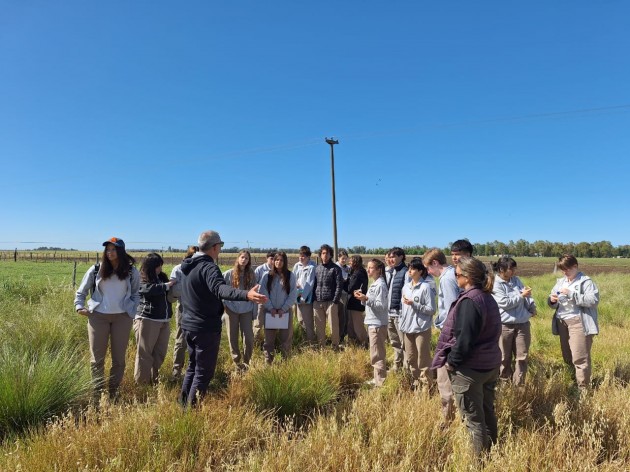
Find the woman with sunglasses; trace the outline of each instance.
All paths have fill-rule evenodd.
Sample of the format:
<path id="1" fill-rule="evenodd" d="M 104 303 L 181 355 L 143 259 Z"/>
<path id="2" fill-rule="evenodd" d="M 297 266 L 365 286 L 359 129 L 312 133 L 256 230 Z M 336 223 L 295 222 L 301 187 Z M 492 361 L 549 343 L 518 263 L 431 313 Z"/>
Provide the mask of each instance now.
<path id="1" fill-rule="evenodd" d="M 458 285 L 463 291 L 450 309 L 439 337 L 432 366 L 433 370 L 445 366 L 449 374 L 457 406 L 467 423 L 467 427 L 472 437 L 473 449 L 478 456 L 489 450 L 492 444 L 496 443 L 498 432 L 497 420 L 495 412 L 495 389 L 501 361 L 501 352 L 498 344 L 501 333 L 501 319 L 498 305 L 492 295 L 494 280 L 484 263 L 472 257 L 464 256 L 459 259 L 455 271 Z"/>

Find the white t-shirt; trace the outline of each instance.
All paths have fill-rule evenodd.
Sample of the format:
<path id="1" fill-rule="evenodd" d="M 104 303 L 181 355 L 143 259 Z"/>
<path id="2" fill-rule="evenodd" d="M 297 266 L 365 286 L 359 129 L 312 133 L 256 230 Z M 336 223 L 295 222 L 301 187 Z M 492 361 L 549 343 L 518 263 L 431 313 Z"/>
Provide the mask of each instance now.
<path id="1" fill-rule="evenodd" d="M 105 314 L 111 314 L 124 313 L 123 302 L 127 292 L 127 279 L 120 280 L 116 274 L 112 274 L 109 278 L 100 280 L 99 289 L 103 295 L 103 299 L 96 309 L 96 311 Z"/>

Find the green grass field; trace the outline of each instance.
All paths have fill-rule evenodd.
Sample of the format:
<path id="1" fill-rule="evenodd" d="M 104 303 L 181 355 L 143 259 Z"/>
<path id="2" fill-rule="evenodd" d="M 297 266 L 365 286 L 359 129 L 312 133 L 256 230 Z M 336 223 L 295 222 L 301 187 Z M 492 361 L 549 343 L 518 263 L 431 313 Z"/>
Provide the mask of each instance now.
<path id="1" fill-rule="evenodd" d="M 361 385 L 372 374 L 367 351 L 350 347 L 343 352 L 315 351 L 296 346 L 291 360 L 265 368 L 260 350 L 255 352 L 251 370 L 246 375 L 235 375 L 224 337 L 212 392 L 197 411 L 182 411 L 176 402 L 178 387 L 167 378 L 173 363 L 169 355 L 162 369 L 162 382 L 156 388 L 140 389 L 133 384 L 134 341 L 130 341 L 120 403 L 103 403 L 98 411 L 89 406 L 89 362 L 85 319 L 73 312 L 72 263 L 40 263 L 0 261 L 0 432 L 2 436 L 0 470 L 99 470 L 118 471 L 141 470 L 257 470 L 266 471 L 291 470 L 478 470 L 463 423 L 456 421 L 448 430 L 441 429 L 439 398 L 411 390 L 409 378 L 401 374 L 390 375 L 383 389 L 369 390 Z M 630 308 L 630 278 L 623 273 L 592 273 L 601 293 L 600 314 L 601 332 L 593 344 L 593 393 L 582 399 L 572 384 L 570 372 L 561 361 L 558 339 L 551 335 L 551 314 L 544 301 L 555 280 L 553 274 L 522 278 L 532 288 L 540 311 L 532 321 L 531 363 L 526 386 L 521 390 L 501 385 L 497 398 L 500 439 L 484 466 L 484 470 L 572 470 L 614 471 L 630 469 Z M 78 264 L 78 282 L 90 264 Z"/>

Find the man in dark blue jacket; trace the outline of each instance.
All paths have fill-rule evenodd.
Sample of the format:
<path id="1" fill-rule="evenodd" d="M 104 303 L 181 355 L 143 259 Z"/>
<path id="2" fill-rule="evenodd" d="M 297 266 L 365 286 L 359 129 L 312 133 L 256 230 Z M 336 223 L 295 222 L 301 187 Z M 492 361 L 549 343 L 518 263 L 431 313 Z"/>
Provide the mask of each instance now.
<path id="1" fill-rule="evenodd" d="M 193 257 L 182 262 L 181 270 L 184 275 L 181 290 L 181 302 L 183 309 L 181 324 L 188 347 L 189 363 L 183 382 L 180 398 L 181 403 L 192 406 L 204 396 L 215 371 L 219 349 L 222 325 L 223 299 L 231 300 L 252 301 L 258 303 L 265 303 L 267 298 L 257 292 L 259 284 L 248 291 L 234 288 L 226 284 L 219 267 L 214 261 L 218 256 L 224 243 L 216 231 L 204 231 L 198 239 L 199 251 Z"/>

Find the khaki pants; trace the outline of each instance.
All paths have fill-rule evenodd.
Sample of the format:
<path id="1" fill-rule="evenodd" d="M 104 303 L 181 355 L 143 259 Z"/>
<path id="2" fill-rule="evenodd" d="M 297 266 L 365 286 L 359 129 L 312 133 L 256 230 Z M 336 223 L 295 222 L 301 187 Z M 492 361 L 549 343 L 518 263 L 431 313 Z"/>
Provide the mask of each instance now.
<path id="1" fill-rule="evenodd" d="M 296 306 L 296 312 L 298 321 L 302 327 L 305 332 L 306 340 L 310 343 L 314 343 L 316 339 L 314 322 L 314 318 L 313 303 L 297 303 Z"/>
<path id="2" fill-rule="evenodd" d="M 387 326 L 368 326 L 367 330 L 369 339 L 370 360 L 373 370 L 374 382 L 376 386 L 382 386 L 387 376 L 386 359 L 386 352 Z"/>
<path id="3" fill-rule="evenodd" d="M 135 361 L 134 378 L 137 384 L 143 384 L 156 383 L 158 379 L 159 370 L 163 363 L 167 353 L 170 334 L 170 323 L 142 318 L 134 319 L 133 325 L 137 347 L 137 351 Z"/>
<path id="4" fill-rule="evenodd" d="M 402 368 L 405 360 L 403 344 L 403 337 L 398 327 L 399 325 L 399 318 L 390 316 L 388 323 L 388 336 L 392 347 L 394 351 L 393 369 L 397 370 Z"/>
<path id="5" fill-rule="evenodd" d="M 185 359 L 187 348 L 184 332 L 181 328 L 182 307 L 179 301 L 175 313 L 176 323 L 174 347 L 173 352 L 173 368 L 172 375 L 175 377 L 181 377 L 184 367 Z"/>
<path id="6" fill-rule="evenodd" d="M 92 377 L 95 382 L 97 395 L 103 389 L 106 383 L 104 369 L 105 359 L 108 344 L 111 340 L 110 346 L 112 363 L 108 380 L 108 389 L 111 396 L 116 394 L 124 375 L 126 351 L 133 322 L 127 313 L 111 314 L 94 313 L 89 313 L 87 326 L 90 349 L 90 360 Z"/>
<path id="7" fill-rule="evenodd" d="M 338 306 L 338 316 L 339 330 L 340 342 L 343 342 L 348 332 L 347 325 L 348 327 L 347 308 L 347 304 L 348 294 L 342 291 L 341 297 Z"/>
<path id="8" fill-rule="evenodd" d="M 450 423 L 454 418 L 454 396 L 448 371 L 444 366 L 437 369 L 437 384 L 442 406 L 442 415 L 445 423 Z"/>
<path id="9" fill-rule="evenodd" d="M 403 333 L 405 351 L 409 367 L 416 386 L 422 385 L 429 387 L 433 384 L 433 380 L 430 375 L 429 370 L 432 361 L 430 349 L 431 337 L 431 328 L 419 333 Z"/>
<path id="10" fill-rule="evenodd" d="M 585 335 L 582 323 L 580 317 L 576 317 L 565 320 L 558 320 L 558 327 L 563 358 L 566 363 L 574 366 L 576 382 L 579 388 L 586 388 L 590 387 L 591 373 L 591 359 L 590 355 L 593 339 L 593 335 Z"/>
<path id="11" fill-rule="evenodd" d="M 279 349 L 283 359 L 287 359 L 290 355 L 293 337 L 293 316 L 290 310 L 289 314 L 288 329 L 265 329 L 265 339 L 263 347 L 265 359 L 267 364 L 271 364 L 273 361 L 276 348 L 276 340 L 279 340 Z"/>
<path id="12" fill-rule="evenodd" d="M 348 318 L 348 336 L 353 339 L 358 343 L 363 346 L 367 346 L 369 341 L 368 336 L 364 322 L 365 316 L 364 312 L 352 310 L 347 310 Z"/>
<path id="13" fill-rule="evenodd" d="M 254 340 L 258 347 L 263 339 L 264 341 L 264 323 L 265 315 L 264 304 L 259 305 L 255 306 L 254 310 L 256 314 L 256 316 L 253 322 L 253 332 Z"/>
<path id="14" fill-rule="evenodd" d="M 235 364 L 239 365 L 242 359 L 244 364 L 249 365 L 252 356 L 254 336 L 253 331 L 253 312 L 237 313 L 226 307 L 225 311 L 227 315 L 226 318 L 229 345 L 232 359 Z M 239 331 L 243 340 L 243 357 L 241 353 L 239 346 Z"/>
<path id="15" fill-rule="evenodd" d="M 340 341 L 339 328 L 338 305 L 331 301 L 325 302 L 316 302 L 313 303 L 314 313 L 315 331 L 317 340 L 321 347 L 324 347 L 326 343 L 326 323 L 327 319 L 331 330 L 331 337 L 333 349 L 337 349 Z"/>
<path id="16" fill-rule="evenodd" d="M 518 386 L 524 384 L 528 365 L 528 352 L 531 341 L 530 321 L 525 323 L 503 324 L 499 346 L 501 350 L 502 356 L 500 371 L 500 378 L 506 380 L 512 380 L 513 384 Z M 515 364 L 513 369 L 512 362 L 513 356 L 515 360 Z"/>

